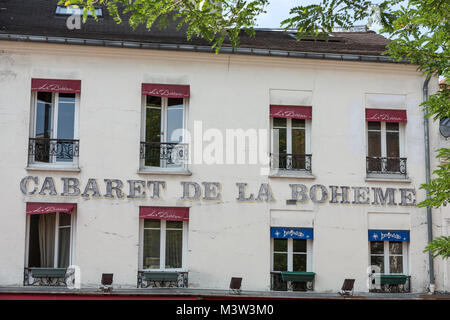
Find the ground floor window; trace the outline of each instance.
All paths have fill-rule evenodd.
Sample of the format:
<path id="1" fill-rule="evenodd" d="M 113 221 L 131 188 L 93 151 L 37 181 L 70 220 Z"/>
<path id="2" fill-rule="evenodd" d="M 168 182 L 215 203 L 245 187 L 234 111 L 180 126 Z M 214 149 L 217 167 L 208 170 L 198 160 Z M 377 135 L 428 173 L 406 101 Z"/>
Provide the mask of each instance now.
<path id="1" fill-rule="evenodd" d="M 281 291 L 291 290 L 298 291 L 307 290 L 308 284 L 314 281 L 314 273 L 312 272 L 312 252 L 313 230 L 309 228 L 289 228 L 273 227 L 271 230 L 271 249 L 272 247 L 271 262 L 272 267 L 271 276 L 271 286 L 272 290 Z"/>
<path id="2" fill-rule="evenodd" d="M 71 263 L 72 234 L 73 214 L 58 212 L 57 213 L 35 214 L 29 215 L 28 232 L 28 257 L 27 266 L 30 268 L 67 268 Z"/>
<path id="3" fill-rule="evenodd" d="M 370 291 L 379 292 L 409 292 L 410 288 L 410 278 L 408 275 L 408 257 L 409 231 L 401 230 L 402 231 L 382 230 L 369 230 L 369 262 L 370 266 L 369 277 L 371 285 Z"/>
<path id="4" fill-rule="evenodd" d="M 146 219 L 143 221 L 142 262 L 142 269 L 156 269 L 160 270 L 171 269 L 183 269 L 183 258 L 184 236 L 187 222 L 177 221 L 155 220 Z"/>

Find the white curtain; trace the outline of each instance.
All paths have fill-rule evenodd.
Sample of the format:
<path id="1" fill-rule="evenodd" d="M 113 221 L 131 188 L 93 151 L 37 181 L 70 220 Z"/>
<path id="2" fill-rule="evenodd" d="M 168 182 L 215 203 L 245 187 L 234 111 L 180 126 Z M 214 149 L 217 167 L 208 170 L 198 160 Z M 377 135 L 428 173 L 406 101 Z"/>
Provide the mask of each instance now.
<path id="1" fill-rule="evenodd" d="M 53 214 L 40 214 L 39 221 L 39 236 L 40 258 L 40 266 L 43 268 L 52 268 L 54 267 L 55 231 L 56 214 L 52 213 Z"/>

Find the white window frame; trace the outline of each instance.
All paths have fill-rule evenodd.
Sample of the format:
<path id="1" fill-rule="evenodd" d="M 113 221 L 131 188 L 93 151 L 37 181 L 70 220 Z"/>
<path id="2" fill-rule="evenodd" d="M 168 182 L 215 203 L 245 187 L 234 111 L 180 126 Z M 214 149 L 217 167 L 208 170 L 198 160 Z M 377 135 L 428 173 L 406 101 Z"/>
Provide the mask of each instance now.
<path id="1" fill-rule="evenodd" d="M 293 240 L 295 239 L 288 238 L 287 245 L 287 250 L 288 248 L 287 255 L 287 271 L 292 272 L 293 270 L 293 254 L 294 256 L 293 247 Z M 307 252 L 306 250 L 307 259 L 306 272 L 312 272 L 313 268 L 312 261 L 312 252 L 313 240 L 311 239 L 306 239 L 305 238 L 306 242 Z M 274 272 L 278 272 L 274 270 L 274 238 L 271 238 L 271 271 Z"/>
<path id="2" fill-rule="evenodd" d="M 168 101 L 169 98 L 165 97 L 161 97 L 161 126 L 160 141 L 161 143 L 168 142 L 167 131 L 167 123 Z M 161 159 L 159 167 L 151 166 L 145 166 L 145 159 L 140 159 L 140 168 L 148 168 L 167 171 L 172 171 L 187 170 L 187 161 L 183 161 L 181 166 L 168 167 L 163 159 Z M 147 95 L 142 95 L 141 106 L 141 140 L 139 141 L 145 142 L 146 136 L 146 123 L 147 101 Z M 187 129 L 188 120 L 189 98 L 183 98 L 183 131 L 182 138 L 180 143 L 187 143 L 186 131 Z M 189 154 L 191 152 L 188 150 Z"/>
<path id="3" fill-rule="evenodd" d="M 70 223 L 71 223 L 70 228 L 71 229 L 70 234 L 69 261 L 69 266 L 74 264 L 75 256 L 74 252 L 75 252 L 76 216 L 75 210 L 69 215 L 71 216 Z M 53 268 L 58 268 L 59 231 L 60 228 L 59 223 L 59 214 L 61 213 L 56 213 L 55 222 L 55 240 L 54 264 Z M 26 215 L 26 235 L 25 239 L 26 243 L 25 248 L 25 268 L 29 268 L 29 251 L 30 229 L 31 226 L 30 221 L 30 215 Z M 66 228 L 65 226 L 61 228 Z"/>
<path id="4" fill-rule="evenodd" d="M 371 251 L 371 241 L 369 241 L 369 266 L 371 266 L 371 256 L 383 256 L 384 258 L 384 274 L 394 274 L 390 272 L 390 261 L 389 257 L 392 256 L 401 256 L 398 254 L 390 254 L 389 249 L 389 242 L 397 242 L 395 241 L 383 241 L 384 245 L 383 250 L 383 254 L 372 254 Z M 403 258 L 402 264 L 403 262 L 403 271 L 402 269 L 404 275 L 409 275 L 409 267 L 408 242 L 406 241 L 402 241 L 402 254 Z"/>
<path id="5" fill-rule="evenodd" d="M 311 154 L 311 120 L 305 119 L 305 154 Z M 286 118 L 287 122 L 286 129 L 286 135 L 287 153 L 292 154 L 292 118 Z M 271 137 L 271 154 L 275 154 L 274 148 L 276 143 L 275 138 L 275 131 L 273 117 L 270 117 Z"/>
<path id="6" fill-rule="evenodd" d="M 387 134 L 388 130 L 386 128 L 386 123 L 388 122 L 382 121 L 366 121 L 366 154 L 368 157 L 369 151 L 369 132 L 374 130 L 369 130 L 369 122 L 380 122 L 380 126 L 381 132 L 380 131 L 381 145 L 381 157 L 387 157 Z M 405 141 L 405 133 L 406 127 L 405 129 L 406 124 L 399 121 L 399 158 L 406 158 Z"/>
<path id="7" fill-rule="evenodd" d="M 160 268 L 156 269 L 143 269 L 144 241 L 144 223 L 145 219 L 140 219 L 139 234 L 139 261 L 138 265 L 139 267 L 139 271 L 159 272 L 163 271 L 186 272 L 188 264 L 187 258 L 188 242 L 188 221 L 183 221 L 182 234 L 182 268 L 165 268 L 166 244 L 166 220 L 161 220 L 160 233 Z"/>
<path id="8" fill-rule="evenodd" d="M 51 120 L 52 126 L 50 139 L 57 139 L 58 125 L 59 96 L 59 92 L 51 92 L 52 96 L 52 118 Z M 56 156 L 50 156 L 50 162 L 42 162 L 36 161 L 33 157 L 33 161 L 29 163 L 34 167 L 46 167 L 50 166 L 55 167 L 78 167 L 78 157 L 74 157 L 72 162 L 60 162 L 56 161 Z M 36 138 L 36 123 L 37 119 L 36 115 L 37 111 L 37 98 L 39 91 L 33 91 L 31 97 L 31 116 L 29 138 Z M 74 128 L 73 139 L 75 140 L 79 140 L 79 120 L 80 98 L 80 94 L 75 92 Z"/>

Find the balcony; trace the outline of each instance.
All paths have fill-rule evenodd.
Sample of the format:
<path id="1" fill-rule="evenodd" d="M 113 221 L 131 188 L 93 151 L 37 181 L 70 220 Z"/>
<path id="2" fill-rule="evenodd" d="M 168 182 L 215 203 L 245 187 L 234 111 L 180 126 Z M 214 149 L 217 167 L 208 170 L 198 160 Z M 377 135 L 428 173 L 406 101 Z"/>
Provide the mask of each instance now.
<path id="1" fill-rule="evenodd" d="M 188 144 L 184 143 L 175 143 L 153 142 L 140 142 L 140 173 L 151 172 L 187 172 L 188 148 Z"/>
<path id="2" fill-rule="evenodd" d="M 410 276 L 405 275 L 401 274 L 379 274 L 375 273 L 369 275 L 370 284 L 371 286 L 369 290 L 370 292 L 385 293 L 410 293 Z"/>
<path id="3" fill-rule="evenodd" d="M 274 170 L 300 171 L 311 172 L 311 163 L 312 155 L 310 154 L 305 155 L 295 154 L 275 154 L 271 153 L 270 158 L 271 169 Z"/>
<path id="4" fill-rule="evenodd" d="M 79 149 L 79 140 L 67 139 L 34 138 L 29 138 L 28 155 L 28 166 L 42 166 L 46 167 L 50 166 L 63 167 L 78 167 Z"/>
<path id="5" fill-rule="evenodd" d="M 315 272 L 271 272 L 271 291 L 314 291 L 314 284 Z"/>
<path id="6" fill-rule="evenodd" d="M 67 286 L 67 280 L 70 276 L 67 272 L 67 268 L 24 268 L 24 286 Z"/>
<path id="7" fill-rule="evenodd" d="M 166 288 L 170 287 L 183 288 L 188 288 L 188 272 L 179 272 L 157 271 L 138 271 L 137 288 Z"/>
<path id="8" fill-rule="evenodd" d="M 381 175 L 392 175 L 393 177 L 397 176 L 401 176 L 406 178 L 407 174 L 407 158 L 389 157 L 366 157 L 366 172 L 368 176 L 370 175 L 374 176 Z"/>

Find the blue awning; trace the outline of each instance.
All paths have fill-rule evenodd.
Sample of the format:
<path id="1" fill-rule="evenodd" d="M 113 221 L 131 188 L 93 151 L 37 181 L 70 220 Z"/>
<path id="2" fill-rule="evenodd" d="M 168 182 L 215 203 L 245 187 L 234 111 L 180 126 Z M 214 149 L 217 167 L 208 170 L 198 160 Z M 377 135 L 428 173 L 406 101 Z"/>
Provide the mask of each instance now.
<path id="1" fill-rule="evenodd" d="M 403 230 L 369 230 L 368 233 L 368 240 L 371 241 L 400 241 L 409 242 L 410 240 L 410 236 L 409 231 Z"/>
<path id="2" fill-rule="evenodd" d="M 271 238 L 280 238 L 285 239 L 289 238 L 296 239 L 313 239 L 313 228 L 296 228 L 276 227 L 271 227 L 270 234 Z"/>

